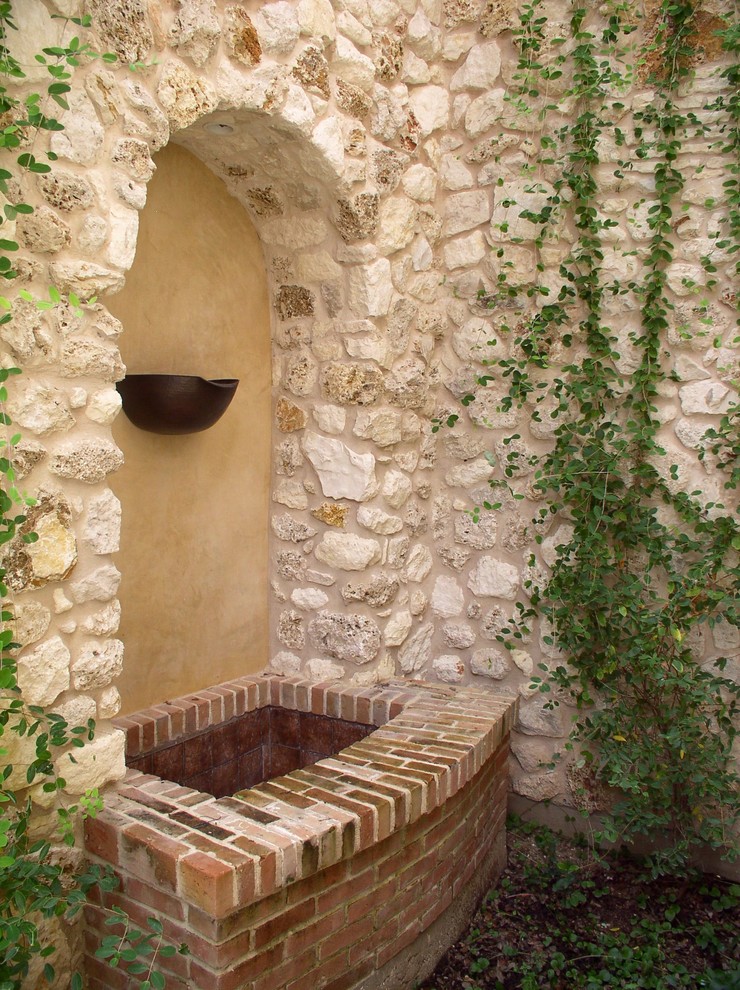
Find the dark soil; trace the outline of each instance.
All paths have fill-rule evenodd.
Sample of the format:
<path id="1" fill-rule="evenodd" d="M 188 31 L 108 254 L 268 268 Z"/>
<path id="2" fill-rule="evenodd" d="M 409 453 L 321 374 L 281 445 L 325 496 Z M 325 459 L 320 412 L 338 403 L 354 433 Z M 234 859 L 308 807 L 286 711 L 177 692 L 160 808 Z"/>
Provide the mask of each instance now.
<path id="1" fill-rule="evenodd" d="M 650 878 L 642 864 L 617 853 L 598 856 L 584 844 L 566 840 L 543 828 L 515 823 L 508 832 L 509 859 L 507 868 L 458 943 L 452 947 L 420 990 L 559 990 L 610 988 L 617 990 L 684 987 L 729 990 L 740 988 L 740 886 L 712 875 Z"/>

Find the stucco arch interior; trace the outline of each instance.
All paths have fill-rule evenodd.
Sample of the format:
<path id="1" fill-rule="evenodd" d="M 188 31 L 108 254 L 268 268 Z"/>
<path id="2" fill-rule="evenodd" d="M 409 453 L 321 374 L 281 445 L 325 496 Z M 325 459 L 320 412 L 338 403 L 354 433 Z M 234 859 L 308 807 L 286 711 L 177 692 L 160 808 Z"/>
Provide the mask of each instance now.
<path id="1" fill-rule="evenodd" d="M 231 222 L 254 225 L 242 244 L 262 255 L 270 347 L 252 360 L 270 373 L 271 419 L 264 426 L 272 461 L 262 510 L 270 525 L 263 599 L 269 598 L 265 660 L 274 672 L 363 686 L 395 676 L 480 685 L 520 697 L 512 785 L 524 797 L 574 801 L 566 768 L 540 769 L 568 733 L 567 710 L 548 711 L 528 687 L 536 663 L 559 659 L 539 628 L 510 655 L 495 643 L 531 580 L 544 575 L 562 533 L 557 527 L 536 547 L 527 526 L 537 509 L 527 455 L 545 449 L 549 432 L 499 404 L 506 383 L 475 384 L 482 357 L 498 360 L 511 352 L 506 326 L 528 317 L 525 293 L 504 313 L 482 306 L 478 292 L 495 290 L 502 265 L 511 261 L 514 281 L 525 286 L 537 278 L 533 242 L 536 231 L 511 203 L 536 211 L 547 196 L 547 174 L 534 194 L 524 174 L 537 124 L 503 99 L 518 61 L 512 39 L 515 0 L 384 0 L 368 4 L 305 0 L 239 4 L 208 0 L 87 0 L 98 48 L 119 54 L 119 67 L 92 62 L 78 71 L 63 132 L 49 136 L 61 178 L 55 186 L 33 178 L 40 216 L 23 233 L 25 281 L 41 294 L 49 283 L 99 301 L 82 316 L 21 314 L 3 343 L 26 372 L 10 414 L 34 446 L 26 485 L 56 493 L 42 508 L 49 539 L 66 541 L 52 564 L 37 551 L 20 594 L 37 601 L 48 620 L 27 634 L 25 688 L 34 701 L 106 719 L 116 714 L 123 648 L 117 634 L 118 570 L 146 568 L 117 557 L 115 479 L 129 425 L 119 418 L 113 384 L 121 374 L 116 298 L 134 261 L 138 227 L 157 152 L 169 143 L 190 152 L 226 186 Z M 673 432 L 673 419 L 695 424 L 717 415 L 732 386 L 730 368 L 677 330 L 670 339 L 676 372 L 659 401 L 666 425 L 661 441 L 687 480 L 709 500 L 721 499 L 721 480 L 697 461 L 689 427 Z M 615 184 L 605 180 L 602 208 L 617 224 L 604 253 L 609 277 L 628 279 L 640 232 L 629 205 L 650 198 L 653 164 L 647 160 Z M 724 166 L 711 157 L 691 185 L 691 221 L 676 240 L 675 318 L 690 326 L 694 318 L 681 294 L 682 277 L 702 279 L 696 253 L 711 231 L 709 207 Z M 103 730 L 91 751 L 101 781 L 122 772 L 122 745 Z M 566 224 L 538 256 L 545 283 L 554 282 L 572 234 Z M 520 470 L 510 498 L 498 460 L 510 433 L 519 433 Z M 489 495 L 488 481 L 501 481 L 503 508 L 474 527 L 465 511 Z M 189 542 L 195 591 L 210 560 L 207 524 Z M 622 297 L 604 301 L 606 314 L 627 342 L 637 319 Z M 31 0 L 22 6 L 28 46 L 52 44 L 33 18 L 48 5 Z M 734 317 L 719 285 L 709 301 L 715 326 L 730 335 Z M 707 659 L 725 650 L 734 633 L 719 626 L 697 647 Z M 433 434 L 431 422 L 454 411 L 463 414 L 453 434 Z M 134 321 L 119 340 L 126 362 L 134 369 Z M 715 86 L 716 63 L 696 66 L 701 85 Z M 626 114 L 645 97 L 638 80 L 623 100 Z M 211 434 L 250 419 L 234 407 Z M 207 221 L 185 230 L 185 245 L 205 240 Z M 48 0 L 55 12 L 82 12 L 75 0 Z M 39 684 L 36 669 L 59 670 L 53 687 Z M 242 278 L 228 274 L 213 286 L 241 291 Z M 565 4 L 551 0 L 546 16 L 563 20 Z M 183 439 L 185 458 L 209 437 Z M 463 412 L 458 399 L 472 390 L 477 401 Z M 202 662 L 215 670 L 218 642 Z M 241 506 L 239 486 L 221 495 Z M 133 75 L 124 65 L 137 61 L 145 66 Z"/>

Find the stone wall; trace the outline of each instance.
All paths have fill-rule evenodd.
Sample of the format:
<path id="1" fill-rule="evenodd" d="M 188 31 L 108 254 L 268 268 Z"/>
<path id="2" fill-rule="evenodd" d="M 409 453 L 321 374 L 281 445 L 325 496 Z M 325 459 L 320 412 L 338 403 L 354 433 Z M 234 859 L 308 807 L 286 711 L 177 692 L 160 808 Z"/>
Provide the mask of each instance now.
<path id="1" fill-rule="evenodd" d="M 23 286 L 41 294 L 50 282 L 95 301 L 80 318 L 64 305 L 44 314 L 21 300 L 1 334 L 8 358 L 26 370 L 12 392 L 8 410 L 25 437 L 17 455 L 24 485 L 40 498 L 28 521 L 41 538 L 33 547 L 12 545 L 6 559 L 17 604 L 21 683 L 28 700 L 63 712 L 74 721 L 94 715 L 102 723 L 96 741 L 65 774 L 73 790 L 123 773 L 123 739 L 104 726 L 120 710 L 116 683 L 123 661 L 116 594 L 119 512 L 114 473 L 123 459 L 110 434 L 120 404 L 113 383 L 124 374 L 116 341 L 125 328 L 106 310 L 106 296 L 119 290 L 132 263 L 155 151 L 171 140 L 189 149 L 224 180 L 237 208 L 247 210 L 261 238 L 272 300 L 273 447 L 270 599 L 270 671 L 366 686 L 393 676 L 488 686 L 522 699 L 512 745 L 513 790 L 526 797 L 573 803 L 567 766 L 542 768 L 569 731 L 569 709 L 547 710 L 527 685 L 537 663 L 554 657 L 539 629 L 510 655 L 495 643 L 531 578 L 546 571 L 562 531 L 534 547 L 528 525 L 536 506 L 526 465 L 513 480 L 501 511 L 473 524 L 467 510 L 489 494 L 488 482 L 504 480 L 498 460 L 505 437 L 517 429 L 524 454 L 546 448 L 547 428 L 531 432 L 520 413 L 499 411 L 505 383 L 493 379 L 466 411 L 459 407 L 484 359 L 509 353 L 503 314 L 481 305 L 479 294 L 496 288 L 502 243 L 520 284 L 535 278 L 532 227 L 510 203 L 527 197 L 520 171 L 532 156 L 537 123 L 503 100 L 517 63 L 510 33 L 517 9 L 513 0 L 279 0 L 268 4 L 182 0 L 88 0 L 97 45 L 142 68 L 89 63 L 77 71 L 64 131 L 50 137 L 59 159 L 51 179 L 30 177 L 25 194 L 38 211 L 18 221 Z M 714 499 L 721 484 L 710 463 L 697 460 L 699 436 L 734 400 L 739 354 L 732 333 L 733 290 L 722 280 L 704 301 L 694 296 L 723 178 L 724 161 L 687 147 L 681 166 L 690 171 L 668 284 L 675 303 L 664 359 L 674 374 L 661 388 L 662 440 L 681 470 L 675 483 Z M 604 147 L 600 208 L 611 220 L 604 267 L 627 277 L 647 234 L 644 220 L 653 188 L 652 162 L 635 160 L 631 171 L 617 179 L 614 164 L 630 150 Z M 19 4 L 20 48 L 32 53 L 61 31 L 40 0 Z M 637 325 L 634 299 L 619 296 L 606 304 L 623 344 L 622 372 L 630 369 L 629 332 Z M 707 56 L 682 102 L 698 112 L 717 87 L 717 63 Z M 739 649 L 737 629 L 720 625 L 695 642 L 701 657 Z M 573 235 L 566 225 L 538 258 L 553 277 Z M 455 431 L 433 434 L 431 418 L 463 411 Z M 638 85 L 623 97 L 626 117 L 652 97 Z M 212 629 L 214 652 L 202 684 L 218 682 L 218 630 Z M 77 0 L 48 0 L 50 12 L 79 12 Z M 566 19 L 565 3 L 547 5 L 553 25 Z"/>

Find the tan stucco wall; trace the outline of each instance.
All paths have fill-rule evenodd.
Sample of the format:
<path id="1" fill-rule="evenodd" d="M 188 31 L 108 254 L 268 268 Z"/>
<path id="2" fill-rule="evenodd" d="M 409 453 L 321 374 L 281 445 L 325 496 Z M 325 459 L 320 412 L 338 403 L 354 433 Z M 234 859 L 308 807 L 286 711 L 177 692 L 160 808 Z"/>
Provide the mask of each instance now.
<path id="1" fill-rule="evenodd" d="M 267 510 L 270 458 L 270 337 L 266 278 L 259 239 L 245 211 L 201 162 L 184 149 L 169 145 L 156 156 L 157 171 L 148 188 L 147 204 L 142 213 L 135 261 L 121 293 L 110 300 L 110 309 L 124 324 L 120 348 L 129 373 L 172 373 L 202 375 L 207 378 L 238 377 L 241 381 L 233 402 L 221 420 L 208 431 L 185 436 L 160 436 L 138 430 L 122 414 L 115 423 L 115 439 L 125 453 L 125 463 L 112 485 L 123 506 L 121 549 L 117 562 L 123 576 L 120 592 L 125 663 L 120 685 L 124 713 L 263 667 L 267 660 Z"/>

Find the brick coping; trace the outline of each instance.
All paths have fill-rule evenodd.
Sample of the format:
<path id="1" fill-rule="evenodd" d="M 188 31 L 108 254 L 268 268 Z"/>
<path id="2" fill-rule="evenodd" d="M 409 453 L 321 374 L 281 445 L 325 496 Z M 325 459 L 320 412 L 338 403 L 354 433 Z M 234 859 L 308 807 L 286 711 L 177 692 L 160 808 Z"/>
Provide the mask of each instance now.
<path id="1" fill-rule="evenodd" d="M 364 689 L 272 675 L 259 675 L 238 679 L 116 721 L 127 733 L 131 750 L 175 738 L 177 732 L 193 732 L 268 705 L 379 726 L 372 734 L 330 758 L 222 799 L 133 770 L 107 793 L 105 807 L 99 817 L 86 823 L 87 852 L 146 881 L 154 874 L 162 889 L 202 911 L 207 918 L 218 920 L 375 845 L 439 807 L 469 782 L 509 735 L 516 712 L 516 700 L 471 688 L 396 681 Z"/>

